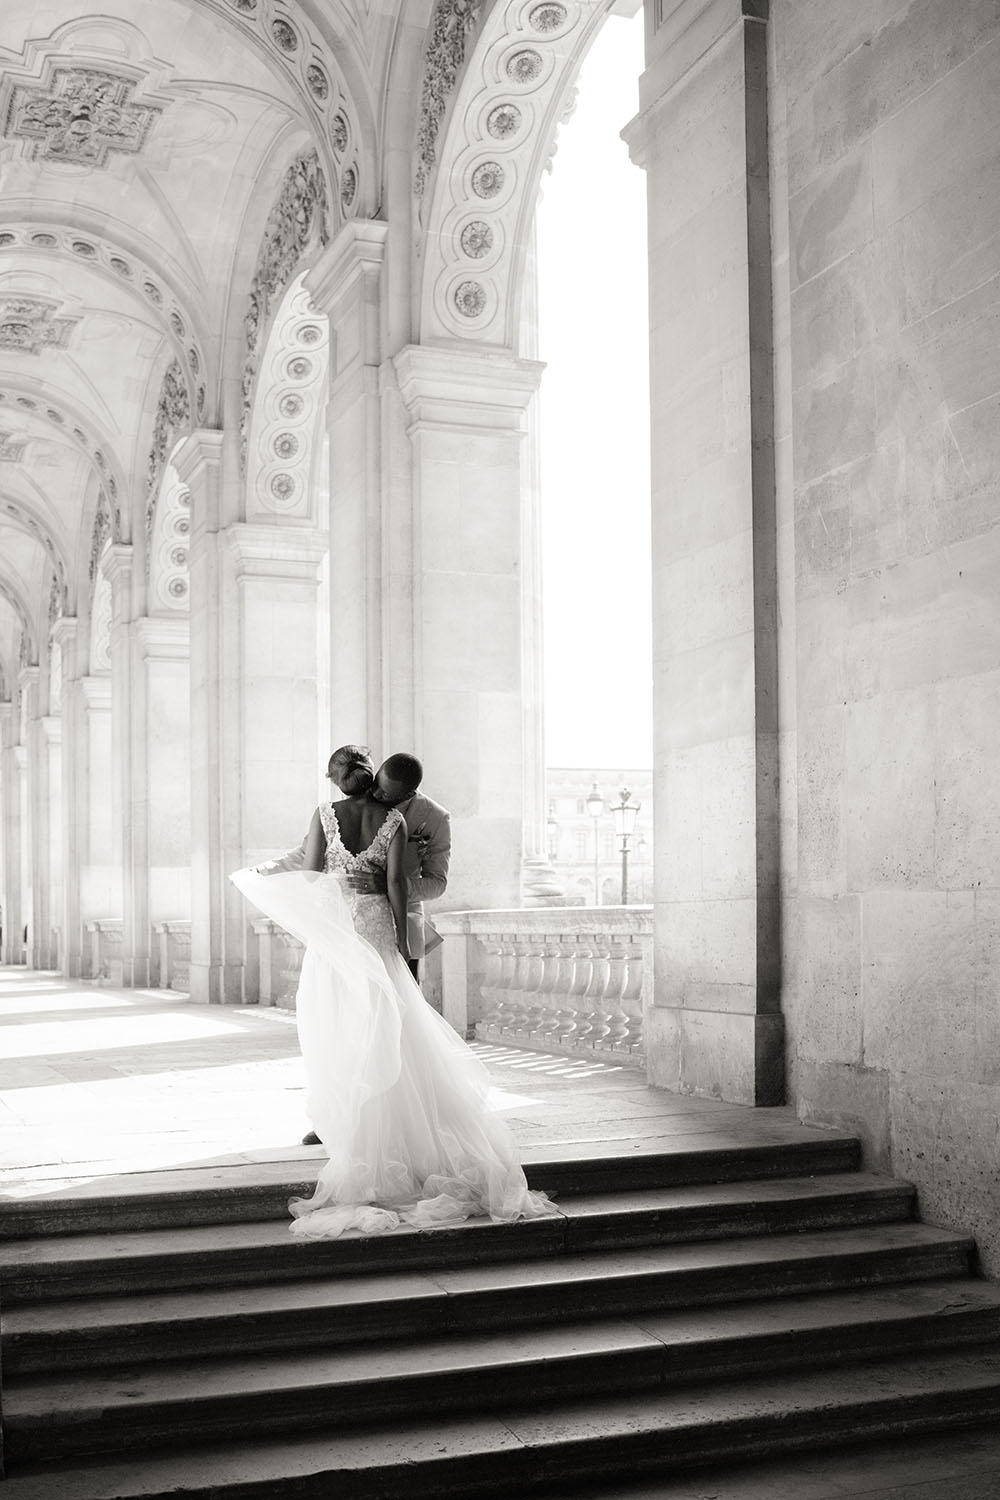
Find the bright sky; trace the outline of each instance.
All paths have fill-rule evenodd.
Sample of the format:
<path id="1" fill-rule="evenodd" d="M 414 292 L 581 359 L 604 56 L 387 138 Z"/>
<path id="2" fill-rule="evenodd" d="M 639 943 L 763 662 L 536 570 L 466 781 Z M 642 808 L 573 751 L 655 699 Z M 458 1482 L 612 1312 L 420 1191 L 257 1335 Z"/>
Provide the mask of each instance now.
<path id="1" fill-rule="evenodd" d="M 582 67 L 576 111 L 561 129 L 551 175 L 545 175 L 537 217 L 539 270 L 539 355 L 547 364 L 541 395 L 541 428 L 546 678 L 546 760 L 552 766 L 647 766 L 652 764 L 647 271 L 644 173 L 632 164 L 619 132 L 637 113 L 637 81 L 642 68 L 642 9 L 634 19 L 609 18 Z"/>

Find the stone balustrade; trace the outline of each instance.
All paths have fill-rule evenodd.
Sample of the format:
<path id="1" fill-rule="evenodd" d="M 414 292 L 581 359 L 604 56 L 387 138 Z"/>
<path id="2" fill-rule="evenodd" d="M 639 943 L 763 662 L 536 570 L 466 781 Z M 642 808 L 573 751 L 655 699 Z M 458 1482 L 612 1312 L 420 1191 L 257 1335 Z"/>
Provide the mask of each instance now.
<path id="1" fill-rule="evenodd" d="M 123 982 L 124 964 L 122 919 L 105 918 L 86 922 L 87 937 L 84 953 L 85 971 L 82 977 L 110 986 L 121 986 Z"/>
<path id="2" fill-rule="evenodd" d="M 445 941 L 432 962 L 440 971 L 442 1013 L 461 1034 L 578 1057 L 607 1056 L 641 1065 L 644 1061 L 643 1026 L 652 983 L 652 907 L 587 907 L 436 913 L 433 921 Z"/>
<path id="3" fill-rule="evenodd" d="M 299 977 L 304 951 L 302 944 L 270 919 L 262 917 L 252 921 L 252 929 L 257 939 L 258 969 L 258 1003 L 294 1010 Z"/>
<path id="4" fill-rule="evenodd" d="M 155 922 L 156 943 L 154 954 L 158 963 L 157 977 L 156 981 L 160 987 L 188 991 L 191 941 L 191 920 L 177 920 Z"/>

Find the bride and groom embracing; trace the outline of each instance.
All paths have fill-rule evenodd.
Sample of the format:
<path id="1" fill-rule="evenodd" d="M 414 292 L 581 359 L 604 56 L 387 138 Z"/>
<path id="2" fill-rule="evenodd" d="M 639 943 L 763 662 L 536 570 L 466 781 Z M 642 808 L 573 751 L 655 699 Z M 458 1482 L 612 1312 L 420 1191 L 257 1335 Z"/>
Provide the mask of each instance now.
<path id="1" fill-rule="evenodd" d="M 405 1222 L 420 1228 L 452 1225 L 479 1213 L 506 1221 L 555 1212 L 545 1195 L 528 1190 L 511 1131 L 492 1106 L 487 1071 L 453 1029 L 424 1001 L 416 981 L 416 965 L 428 946 L 421 902 L 443 893 L 447 880 L 451 828 L 445 810 L 418 793 L 423 768 L 413 756 L 393 755 L 376 770 L 366 749 L 349 744 L 332 754 L 326 775 L 342 794 L 340 801 L 319 804 L 302 845 L 275 861 L 231 876 L 246 898 L 306 945 L 295 1008 L 307 1083 L 307 1113 L 329 1155 L 312 1198 L 292 1202 L 292 1232 L 307 1238 L 337 1237 L 348 1229 L 378 1234 Z"/>

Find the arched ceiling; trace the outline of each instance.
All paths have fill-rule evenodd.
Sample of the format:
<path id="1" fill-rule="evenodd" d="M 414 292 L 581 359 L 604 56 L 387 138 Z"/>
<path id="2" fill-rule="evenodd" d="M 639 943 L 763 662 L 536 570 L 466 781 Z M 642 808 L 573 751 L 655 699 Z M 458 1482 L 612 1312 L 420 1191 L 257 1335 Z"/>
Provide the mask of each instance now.
<path id="1" fill-rule="evenodd" d="M 146 492 L 157 405 L 169 369 L 185 383 L 191 420 L 217 425 L 237 331 L 226 325 L 242 314 L 243 284 L 283 173 L 297 153 L 314 151 L 327 180 L 335 230 L 341 216 L 376 212 L 380 197 L 377 167 L 380 100 L 403 7 L 402 0 L 100 0 L 5 0 L 0 9 L 0 662 L 9 691 L 26 614 L 36 647 L 45 634 L 56 579 L 71 610 L 89 585 L 90 528 L 99 502 L 119 536 L 132 539 L 145 524 Z"/>

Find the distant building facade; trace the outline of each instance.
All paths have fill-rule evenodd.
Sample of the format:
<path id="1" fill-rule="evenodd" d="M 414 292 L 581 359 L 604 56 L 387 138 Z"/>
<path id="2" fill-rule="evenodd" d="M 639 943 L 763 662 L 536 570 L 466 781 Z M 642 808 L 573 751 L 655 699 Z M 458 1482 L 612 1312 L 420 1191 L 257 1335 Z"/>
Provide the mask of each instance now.
<path id="1" fill-rule="evenodd" d="M 619 802 L 622 788 L 629 790 L 631 802 L 639 804 L 628 860 L 628 904 L 646 904 L 653 900 L 653 774 L 651 769 L 589 768 L 549 768 L 546 772 L 547 823 L 546 827 L 548 860 L 569 905 L 621 905 L 622 896 L 622 857 L 612 807 Z M 595 787 L 603 800 L 603 811 L 595 818 L 586 801 Z"/>

